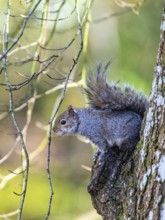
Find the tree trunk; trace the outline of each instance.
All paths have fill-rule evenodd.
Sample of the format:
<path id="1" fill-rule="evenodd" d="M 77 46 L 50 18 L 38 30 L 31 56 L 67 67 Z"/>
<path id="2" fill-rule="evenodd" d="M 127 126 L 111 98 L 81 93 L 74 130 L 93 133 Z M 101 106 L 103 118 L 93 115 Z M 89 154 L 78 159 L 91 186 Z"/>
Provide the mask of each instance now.
<path id="1" fill-rule="evenodd" d="M 105 156 L 104 162 L 100 162 L 97 157 L 92 169 L 91 181 L 88 187 L 88 191 L 91 196 L 93 204 L 97 211 L 103 218 L 105 220 L 116 220 L 120 219 L 127 220 L 125 219 L 142 220 L 146 219 L 151 220 L 165 220 L 165 1 L 164 4 L 164 8 L 161 26 L 161 33 L 156 66 L 150 99 L 150 103 L 146 117 L 144 120 L 144 125 L 142 131 L 141 140 L 132 156 L 116 149 L 110 149 L 109 151 Z"/>

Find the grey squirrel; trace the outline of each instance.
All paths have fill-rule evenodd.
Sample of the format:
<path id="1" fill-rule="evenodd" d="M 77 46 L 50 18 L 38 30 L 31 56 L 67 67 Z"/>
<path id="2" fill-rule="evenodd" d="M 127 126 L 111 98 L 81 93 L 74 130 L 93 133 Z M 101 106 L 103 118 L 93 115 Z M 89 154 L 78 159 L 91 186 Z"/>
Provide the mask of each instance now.
<path id="1" fill-rule="evenodd" d="M 143 94 L 139 94 L 133 89 L 128 86 L 122 89 L 116 84 L 112 85 L 108 83 L 106 78 L 107 74 L 107 70 L 109 65 L 109 63 L 103 68 L 102 64 L 98 65 L 96 73 L 93 77 L 89 77 L 87 81 L 87 86 L 84 90 L 87 95 L 89 102 L 89 107 L 81 109 L 75 108 L 73 106 L 69 106 L 67 110 L 58 117 L 55 122 L 53 129 L 56 134 L 61 136 L 66 135 L 79 135 L 83 136 L 88 139 L 95 144 L 101 154 L 107 152 L 108 148 L 117 147 L 119 150 L 132 152 L 139 140 L 139 134 L 144 113 L 148 105 L 148 101 Z"/>

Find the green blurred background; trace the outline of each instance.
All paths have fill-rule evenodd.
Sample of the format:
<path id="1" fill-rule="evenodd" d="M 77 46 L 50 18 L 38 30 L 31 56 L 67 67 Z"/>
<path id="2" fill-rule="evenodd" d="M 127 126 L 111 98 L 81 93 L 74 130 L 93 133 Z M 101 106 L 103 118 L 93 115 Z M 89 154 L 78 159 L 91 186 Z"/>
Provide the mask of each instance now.
<path id="1" fill-rule="evenodd" d="M 150 93 L 159 40 L 159 32 L 163 1 L 144 1 L 141 7 L 132 9 L 128 7 L 121 7 L 113 1 L 103 0 L 95 0 L 91 8 L 89 29 L 87 51 L 82 54 L 78 64 L 71 75 L 71 78 L 75 83 L 81 79 L 82 68 L 85 69 L 87 75 L 94 72 L 98 62 L 107 62 L 111 57 L 112 61 L 109 76 L 109 81 L 120 82 L 121 85 L 125 83 L 130 84 L 140 91 L 143 91 L 148 97 Z M 90 178 L 90 172 L 81 165 L 91 167 L 92 163 L 93 150 L 90 144 L 83 142 L 75 137 L 67 137 L 61 138 L 53 136 L 51 146 L 51 172 L 53 184 L 54 194 L 50 218 L 52 220 L 97 220 L 101 219 L 96 213 L 91 202 L 90 196 L 87 192 L 87 188 Z M 14 49 L 26 45 L 35 44 L 25 49 L 9 55 L 8 62 L 8 72 L 11 83 L 16 84 L 21 82 L 25 79 L 21 75 L 28 77 L 36 71 L 40 70 L 42 65 L 33 61 L 20 63 L 19 61 L 23 59 L 30 59 L 35 54 L 39 54 L 41 60 L 45 60 L 54 53 L 59 54 L 59 50 L 51 51 L 41 49 L 36 42 L 40 41 L 48 48 L 58 48 L 65 47 L 75 35 L 77 31 L 77 24 L 76 13 L 74 9 L 75 2 L 71 0 L 66 1 L 57 17 L 56 11 L 60 6 L 62 1 L 52 1 L 42 1 L 33 15 L 33 19 L 30 19 L 25 30 L 22 38 Z M 28 128 L 26 141 L 29 155 L 36 150 L 36 155 L 30 164 L 30 169 L 29 180 L 23 215 L 23 220 L 40 220 L 45 218 L 49 199 L 49 185 L 46 172 L 47 154 L 46 127 L 51 117 L 52 112 L 61 95 L 61 90 L 57 90 L 36 100 L 31 120 Z M 57 78 L 63 78 L 68 72 L 79 46 L 79 40 L 77 37 L 75 42 L 51 64 L 50 68 L 31 84 L 19 90 L 14 92 L 14 101 L 16 107 L 26 102 L 33 95 L 34 89 L 38 94 L 42 94 L 51 89 L 61 84 L 63 80 L 53 80 L 47 77 L 46 73 Z M 5 176 L 10 174 L 10 171 L 14 171 L 21 163 L 21 146 L 19 142 L 9 158 L 0 164 L 1 191 L 0 192 L 0 218 L 5 220 L 4 214 L 17 210 L 20 203 L 20 197 L 13 192 L 21 193 L 21 187 L 22 175 L 16 175 L 3 186 Z M 15 143 L 16 135 L 16 130 L 13 124 L 10 114 L 6 114 L 9 108 L 9 97 L 8 92 L 5 87 L 1 86 L 0 89 L 0 160 L 8 153 Z M 23 15 L 27 15 L 37 1 L 23 1 L 11 0 L 11 13 L 9 29 L 10 45 L 18 35 L 24 20 Z M 70 104 L 76 107 L 84 107 L 86 103 L 81 87 L 77 83 L 77 86 L 68 89 L 64 100 L 58 113 L 59 114 L 67 108 Z M 1 36 L 0 47 L 2 53 L 3 33 L 6 16 L 6 0 L 0 0 L 0 30 Z M 27 107 L 16 113 L 16 117 L 20 127 L 23 128 L 26 123 L 27 118 Z M 48 6 L 48 19 L 59 19 L 57 22 L 47 21 L 45 27 L 37 17 L 43 18 L 47 2 Z M 82 18 L 84 11 L 89 2 L 84 0 L 79 0 L 79 7 L 81 18 Z M 0 82 L 5 83 L 4 73 L 0 74 Z M 6 218 L 12 220 L 18 218 L 15 216 Z M 128 1 L 130 3 L 141 2 L 139 1 Z M 41 34 L 42 30 L 45 34 Z"/>

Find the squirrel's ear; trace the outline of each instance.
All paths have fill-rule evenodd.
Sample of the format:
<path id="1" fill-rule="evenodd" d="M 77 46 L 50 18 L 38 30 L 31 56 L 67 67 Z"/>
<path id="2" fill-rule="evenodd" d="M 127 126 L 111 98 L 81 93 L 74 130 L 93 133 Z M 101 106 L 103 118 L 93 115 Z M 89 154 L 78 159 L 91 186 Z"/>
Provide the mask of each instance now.
<path id="1" fill-rule="evenodd" d="M 70 116 L 74 116 L 76 113 L 76 111 L 73 106 L 70 105 L 68 108 L 68 112 Z"/>

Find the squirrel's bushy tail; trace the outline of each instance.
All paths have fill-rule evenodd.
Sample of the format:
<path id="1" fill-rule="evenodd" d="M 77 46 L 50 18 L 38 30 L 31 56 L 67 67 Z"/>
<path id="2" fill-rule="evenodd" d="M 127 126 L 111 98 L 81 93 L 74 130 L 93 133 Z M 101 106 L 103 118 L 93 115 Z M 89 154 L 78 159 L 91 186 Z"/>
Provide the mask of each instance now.
<path id="1" fill-rule="evenodd" d="M 141 93 L 138 94 L 134 89 L 128 86 L 126 86 L 122 89 L 116 84 L 109 84 L 106 78 L 107 74 L 107 70 L 110 64 L 110 61 L 103 69 L 102 64 L 98 64 L 96 75 L 92 76 L 94 77 L 89 77 L 87 81 L 87 88 L 85 88 L 85 91 L 88 97 L 89 102 L 90 106 L 97 109 L 118 110 L 118 111 L 123 110 L 121 111 L 126 110 L 135 112 L 143 117 L 146 109 L 148 105 L 148 102 L 144 95 Z"/>

